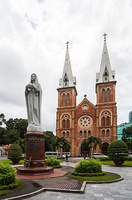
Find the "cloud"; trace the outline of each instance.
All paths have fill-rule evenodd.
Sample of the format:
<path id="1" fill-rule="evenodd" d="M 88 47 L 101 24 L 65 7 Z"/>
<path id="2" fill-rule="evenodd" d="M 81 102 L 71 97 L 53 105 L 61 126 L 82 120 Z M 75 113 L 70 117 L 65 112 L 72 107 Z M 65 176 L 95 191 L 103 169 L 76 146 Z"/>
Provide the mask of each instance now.
<path id="1" fill-rule="evenodd" d="M 131 77 L 132 73 L 132 47 L 131 43 L 132 27 L 132 13 L 131 15 L 132 4 L 131 0 L 113 0 L 109 1 L 101 0 L 63 0 L 27 0 L 12 0 L 0 0 L 0 16 L 1 20 L 0 33 L 0 69 L 1 73 L 0 84 L 0 111 L 5 114 L 6 118 L 26 118 L 26 108 L 24 92 L 25 86 L 30 81 L 30 75 L 34 72 L 36 73 L 43 90 L 42 113 L 42 121 L 44 130 L 50 130 L 55 132 L 56 127 L 56 111 L 58 100 L 57 88 L 59 87 L 59 79 L 62 75 L 63 70 L 66 46 L 66 41 L 70 41 L 69 49 L 73 74 L 77 79 L 77 91 L 78 93 L 77 100 L 78 105 L 82 100 L 85 93 L 87 97 L 94 105 L 96 102 L 95 86 L 96 74 L 99 71 L 103 46 L 103 38 L 102 36 L 105 31 L 108 34 L 107 43 L 111 65 L 115 71 L 117 83 L 116 88 L 116 96 L 118 111 L 118 124 L 123 122 L 128 121 L 128 115 L 132 108 L 131 91 L 132 85 Z"/>

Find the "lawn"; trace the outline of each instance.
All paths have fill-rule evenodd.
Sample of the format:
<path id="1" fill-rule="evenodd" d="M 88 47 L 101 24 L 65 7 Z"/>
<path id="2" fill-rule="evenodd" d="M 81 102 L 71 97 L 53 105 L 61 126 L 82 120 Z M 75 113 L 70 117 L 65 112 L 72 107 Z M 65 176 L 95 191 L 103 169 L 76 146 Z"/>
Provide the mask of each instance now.
<path id="1" fill-rule="evenodd" d="M 82 182 L 85 181 L 94 181 L 98 182 L 105 181 L 107 182 L 108 181 L 116 180 L 122 177 L 119 176 L 121 175 L 109 173 L 104 174 L 106 175 L 100 176 L 95 176 L 89 177 L 85 177 L 70 175 L 69 178 L 73 179 L 77 179 L 77 180 Z"/>
<path id="2" fill-rule="evenodd" d="M 109 160 L 107 161 L 101 161 L 100 160 L 101 164 L 106 165 L 115 165 L 113 161 Z M 123 164 L 123 166 L 132 167 L 132 161 L 125 161 Z"/>

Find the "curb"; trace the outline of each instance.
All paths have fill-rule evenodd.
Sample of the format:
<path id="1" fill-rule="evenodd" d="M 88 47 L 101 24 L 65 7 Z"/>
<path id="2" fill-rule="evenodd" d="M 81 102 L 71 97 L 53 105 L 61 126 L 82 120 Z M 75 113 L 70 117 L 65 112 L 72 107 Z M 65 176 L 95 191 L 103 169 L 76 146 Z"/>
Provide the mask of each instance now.
<path id="1" fill-rule="evenodd" d="M 69 190 L 65 189 L 59 189 L 53 188 L 55 189 L 51 188 L 42 188 L 34 192 L 27 194 L 14 197 L 12 197 L 4 199 L 2 200 L 16 200 L 20 199 L 18 200 L 25 198 L 31 197 L 35 195 L 40 194 L 40 193 L 48 191 L 57 192 L 73 193 L 78 193 L 83 194 L 85 190 L 86 184 L 98 184 L 111 183 L 118 182 L 123 180 L 125 179 L 121 177 L 121 178 L 115 180 L 107 181 L 97 181 L 99 182 L 93 181 L 85 181 L 83 182 L 80 190 L 76 190 L 70 189 Z"/>

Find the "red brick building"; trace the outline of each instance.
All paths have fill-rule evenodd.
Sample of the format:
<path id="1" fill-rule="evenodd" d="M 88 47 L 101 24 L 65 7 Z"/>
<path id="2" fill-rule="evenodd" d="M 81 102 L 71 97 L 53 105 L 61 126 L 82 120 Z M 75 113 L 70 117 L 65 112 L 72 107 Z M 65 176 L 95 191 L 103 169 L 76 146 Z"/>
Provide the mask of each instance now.
<path id="1" fill-rule="evenodd" d="M 104 153 L 106 153 L 108 145 L 110 142 L 117 139 L 117 110 L 115 98 L 115 88 L 116 84 L 115 77 L 115 72 L 111 70 L 110 60 L 109 58 L 106 41 L 106 35 L 104 35 L 104 43 L 101 62 L 100 69 L 99 73 L 96 74 L 96 105 L 94 105 L 88 100 L 86 95 L 84 95 L 84 98 L 80 104 L 76 105 L 77 90 L 76 89 L 76 78 L 72 74 L 72 70 L 70 61 L 68 45 L 67 44 L 66 54 L 63 72 L 62 77 L 59 82 L 58 95 L 58 104 L 56 120 L 56 135 L 59 137 L 64 137 L 70 142 L 71 146 L 71 152 L 72 156 L 76 156 L 81 153 L 81 145 L 84 139 L 91 136 L 100 137 L 103 143 L 101 150 L 97 149 L 98 152 L 101 151 Z"/>

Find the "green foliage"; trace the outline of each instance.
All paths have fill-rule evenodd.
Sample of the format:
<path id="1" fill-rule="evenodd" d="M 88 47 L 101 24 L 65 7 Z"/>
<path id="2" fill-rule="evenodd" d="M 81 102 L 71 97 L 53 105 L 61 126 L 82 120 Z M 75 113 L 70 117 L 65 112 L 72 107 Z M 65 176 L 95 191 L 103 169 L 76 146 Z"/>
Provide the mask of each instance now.
<path id="1" fill-rule="evenodd" d="M 102 167 L 100 161 L 96 160 L 92 158 L 88 160 L 83 160 L 79 162 L 75 168 L 75 172 L 80 173 L 98 173 L 102 172 Z"/>
<path id="2" fill-rule="evenodd" d="M 5 160 L 0 160 L 0 163 L 11 164 L 12 164 L 12 161 L 7 159 L 3 159 Z"/>
<path id="3" fill-rule="evenodd" d="M 5 119 L 5 116 L 2 112 L 0 115 L 0 126 L 4 124 L 5 124 L 6 128 L 0 127 L 0 145 L 5 144 L 12 144 L 19 140 L 20 138 L 23 139 L 25 138 L 25 135 L 27 131 L 28 122 L 27 119 L 25 119 L 19 118 L 21 119 L 15 118 L 16 119 L 11 118 L 8 120 Z"/>
<path id="4" fill-rule="evenodd" d="M 53 133 L 54 132 L 49 131 L 45 131 L 47 132 L 44 132 L 45 138 L 45 151 L 55 151 L 55 146 L 54 148 L 53 143 L 56 137 Z"/>
<path id="5" fill-rule="evenodd" d="M 8 159 L 14 160 L 13 159 L 15 160 L 20 159 L 21 159 L 22 154 L 22 150 L 20 146 L 17 144 L 12 144 L 9 149 L 8 152 Z"/>
<path id="6" fill-rule="evenodd" d="M 91 176 L 89 177 L 96 176 L 101 176 L 105 175 L 105 171 L 100 172 L 96 173 L 79 173 L 75 171 L 74 172 L 73 170 L 72 175 L 79 176 L 81 176 L 86 177 L 84 176 L 88 177 Z"/>
<path id="7" fill-rule="evenodd" d="M 56 168 L 62 167 L 60 165 L 60 160 L 57 159 L 53 157 L 50 157 L 45 159 L 47 166 L 50 166 Z"/>
<path id="8" fill-rule="evenodd" d="M 128 139 L 126 142 L 126 143 L 128 147 L 129 152 L 131 152 L 132 154 L 132 139 Z"/>
<path id="9" fill-rule="evenodd" d="M 98 159 L 101 161 L 109 161 L 110 160 L 109 157 L 102 157 Z"/>
<path id="10" fill-rule="evenodd" d="M 129 152 L 131 152 L 132 154 L 132 126 L 128 127 L 127 127 L 123 129 L 122 138 L 123 141 L 126 142 L 126 143 L 128 147 Z"/>
<path id="11" fill-rule="evenodd" d="M 3 135 L 4 140 L 6 144 L 12 144 L 16 142 L 19 138 L 19 135 L 17 131 L 13 129 L 11 129 L 7 131 L 6 134 Z"/>
<path id="12" fill-rule="evenodd" d="M 2 112 L 0 115 L 0 126 L 4 125 L 2 124 L 4 123 L 5 124 L 6 123 L 5 116 Z"/>
<path id="13" fill-rule="evenodd" d="M 102 142 L 100 138 L 98 137 L 90 136 L 92 137 L 89 137 L 85 139 L 84 140 L 82 143 L 81 147 L 82 151 L 86 152 L 84 153 L 89 152 L 90 156 L 91 154 L 91 149 L 93 144 L 93 147 L 95 150 L 98 144 L 101 149 L 102 143 Z"/>
<path id="14" fill-rule="evenodd" d="M 132 156 L 128 156 L 127 160 L 130 161 L 132 161 Z"/>
<path id="15" fill-rule="evenodd" d="M 15 175 L 15 169 L 13 168 L 8 164 L 0 163 L 0 186 L 4 185 L 8 185 L 15 182 L 15 177 L 16 173 Z"/>
<path id="16" fill-rule="evenodd" d="M 4 127 L 0 127 L 0 145 L 6 144 L 3 136 L 4 136 L 4 133 L 5 135 L 7 131 Z"/>
<path id="17" fill-rule="evenodd" d="M 28 162 L 28 168 L 31 167 L 32 160 L 32 156 L 30 156 Z"/>
<path id="18" fill-rule="evenodd" d="M 121 140 L 116 140 L 118 141 L 114 141 L 109 144 L 108 148 L 107 152 L 108 150 L 108 156 L 111 160 L 116 161 L 120 161 L 125 162 L 123 161 L 127 160 L 128 148 L 125 142 Z"/>
<path id="19" fill-rule="evenodd" d="M 126 141 L 128 139 L 132 139 L 132 126 L 128 127 L 127 127 L 123 129 L 122 138 L 123 141 Z"/>
<path id="20" fill-rule="evenodd" d="M 16 130 L 18 131 L 19 135 L 20 138 L 24 139 L 25 137 L 25 135 L 27 131 L 28 122 L 27 119 L 23 119 L 22 118 L 18 119 L 14 119 L 16 120 Z"/>
<path id="21" fill-rule="evenodd" d="M 81 182 L 86 181 L 91 182 L 89 181 L 100 182 L 104 182 L 105 180 L 105 182 L 119 179 L 120 177 L 121 179 L 121 176 L 117 174 L 111 174 L 105 173 L 104 175 L 100 176 L 80 176 L 70 175 L 69 178 L 76 179 Z"/>
<path id="22" fill-rule="evenodd" d="M 15 143 L 19 144 L 22 150 L 22 153 L 25 153 L 25 139 L 19 138 L 19 140 Z"/>
<path id="23" fill-rule="evenodd" d="M 54 141 L 53 142 L 53 146 L 58 149 L 59 152 L 59 150 L 63 152 L 67 152 L 70 151 L 71 146 L 69 142 L 63 137 L 58 137 L 56 136 Z"/>
<path id="24" fill-rule="evenodd" d="M 16 188 L 19 187 L 21 181 L 19 181 L 21 180 L 16 178 L 13 183 L 12 183 L 8 185 L 2 185 L 0 186 L 0 190 L 7 190 L 7 189 L 11 190 Z"/>

